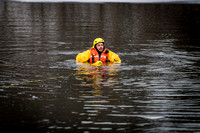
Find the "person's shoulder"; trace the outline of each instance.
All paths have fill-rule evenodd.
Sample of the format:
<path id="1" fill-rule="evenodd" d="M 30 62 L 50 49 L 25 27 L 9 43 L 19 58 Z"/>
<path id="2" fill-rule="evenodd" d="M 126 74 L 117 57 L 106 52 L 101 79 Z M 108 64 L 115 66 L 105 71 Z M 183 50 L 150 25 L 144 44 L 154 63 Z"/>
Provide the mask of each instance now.
<path id="1" fill-rule="evenodd" d="M 89 49 L 84 52 L 90 53 L 90 49 Z"/>
<path id="2" fill-rule="evenodd" d="M 110 50 L 109 49 L 109 53 L 112 54 L 116 54 L 116 53 Z"/>
<path id="3" fill-rule="evenodd" d="M 84 55 L 86 55 L 90 54 L 90 50 L 87 50 L 81 53 Z"/>
<path id="4" fill-rule="evenodd" d="M 90 49 L 86 50 L 81 53 L 90 52 Z"/>

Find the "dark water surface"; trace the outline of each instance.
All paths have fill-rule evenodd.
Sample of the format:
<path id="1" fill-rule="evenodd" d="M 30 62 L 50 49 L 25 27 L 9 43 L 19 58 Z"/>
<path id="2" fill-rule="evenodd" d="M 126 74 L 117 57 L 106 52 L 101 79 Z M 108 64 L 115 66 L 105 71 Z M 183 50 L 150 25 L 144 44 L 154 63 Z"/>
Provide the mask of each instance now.
<path id="1" fill-rule="evenodd" d="M 105 4 L 57 3 L 31 3 L 9 2 L 0 2 L 0 120 L 0 129 L 8 131 L 43 132 L 119 132 L 200 132 L 200 44 L 200 5 L 176 4 L 123 4 L 109 3 Z M 117 53 L 120 57 L 122 61 L 122 65 L 112 65 L 101 67 L 96 67 L 87 65 L 76 65 L 75 58 L 78 53 L 90 48 L 92 45 L 92 41 L 97 37 L 101 37 L 105 39 L 107 48 Z"/>

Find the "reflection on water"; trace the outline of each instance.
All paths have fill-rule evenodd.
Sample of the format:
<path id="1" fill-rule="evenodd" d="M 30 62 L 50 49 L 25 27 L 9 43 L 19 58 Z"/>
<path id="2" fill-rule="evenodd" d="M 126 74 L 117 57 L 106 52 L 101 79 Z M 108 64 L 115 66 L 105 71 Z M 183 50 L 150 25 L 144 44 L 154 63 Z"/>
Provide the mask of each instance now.
<path id="1" fill-rule="evenodd" d="M 119 70 L 118 70 L 120 66 L 118 65 L 113 65 L 111 64 L 107 66 L 95 67 L 97 66 L 92 66 L 89 64 L 83 64 L 77 66 L 77 72 L 76 79 L 81 81 L 82 82 L 76 85 L 81 86 L 82 86 L 80 91 L 78 87 L 77 91 L 81 94 L 79 94 L 78 102 L 83 102 L 84 104 L 84 108 L 82 109 L 86 110 L 84 114 L 83 112 L 82 115 L 90 116 L 95 116 L 100 114 L 102 109 L 102 111 L 107 110 L 106 104 L 112 102 L 110 101 L 115 101 L 120 99 L 115 97 L 112 91 L 112 88 L 119 83 L 119 77 L 114 75 L 118 75 Z M 84 89 L 87 88 L 86 90 Z"/>
<path id="2" fill-rule="evenodd" d="M 94 66 L 92 66 L 89 63 L 85 64 L 77 65 L 77 70 L 79 70 L 75 73 L 80 75 L 82 76 L 77 76 L 77 80 L 79 80 L 84 81 L 79 85 L 84 86 L 86 86 L 94 88 L 95 87 L 101 88 L 101 85 L 106 86 L 115 86 L 114 82 L 115 83 L 118 83 L 119 81 L 119 79 L 117 80 L 118 77 L 115 79 L 114 75 L 118 75 L 119 71 L 118 68 L 119 70 L 120 65 L 109 64 L 105 66 L 98 67 Z M 84 75 L 86 76 L 83 76 Z M 90 86 L 91 85 L 93 86 Z"/>
<path id="3" fill-rule="evenodd" d="M 199 77 L 200 69 L 200 48 L 199 43 L 200 5 L 174 4 L 125 4 L 109 3 L 105 4 L 57 3 L 31 3 L 9 2 L 0 2 L 0 102 L 0 129 L 29 132 L 101 132 L 106 131 L 117 132 L 200 132 L 200 122 L 198 118 L 200 117 L 200 81 Z M 110 64 L 106 66 L 97 67 L 86 64 L 75 64 L 75 58 L 78 53 L 90 48 L 95 37 L 102 37 L 106 42 L 106 47 L 119 55 L 122 60 L 122 65 L 116 65 Z"/>

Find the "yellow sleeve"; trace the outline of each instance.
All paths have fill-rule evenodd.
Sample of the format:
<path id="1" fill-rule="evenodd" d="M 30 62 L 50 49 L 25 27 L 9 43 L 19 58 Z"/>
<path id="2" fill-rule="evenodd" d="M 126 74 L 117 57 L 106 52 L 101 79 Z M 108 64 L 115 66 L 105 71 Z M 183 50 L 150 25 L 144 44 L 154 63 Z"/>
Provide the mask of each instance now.
<path id="1" fill-rule="evenodd" d="M 111 63 L 121 63 L 121 60 L 118 55 L 111 51 L 109 51 L 109 55 L 108 60 L 110 60 Z"/>
<path id="2" fill-rule="evenodd" d="M 90 50 L 86 50 L 88 51 L 85 51 L 81 53 L 79 53 L 76 57 L 76 63 L 83 63 L 87 62 L 90 58 Z"/>

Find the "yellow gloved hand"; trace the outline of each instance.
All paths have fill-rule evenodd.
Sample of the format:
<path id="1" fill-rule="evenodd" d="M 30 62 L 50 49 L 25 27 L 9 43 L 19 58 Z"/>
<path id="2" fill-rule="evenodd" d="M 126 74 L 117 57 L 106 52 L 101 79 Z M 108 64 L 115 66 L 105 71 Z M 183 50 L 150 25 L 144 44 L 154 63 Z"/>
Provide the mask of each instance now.
<path id="1" fill-rule="evenodd" d="M 92 64 L 94 66 L 102 66 L 103 63 L 100 61 L 98 61 Z"/>

